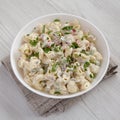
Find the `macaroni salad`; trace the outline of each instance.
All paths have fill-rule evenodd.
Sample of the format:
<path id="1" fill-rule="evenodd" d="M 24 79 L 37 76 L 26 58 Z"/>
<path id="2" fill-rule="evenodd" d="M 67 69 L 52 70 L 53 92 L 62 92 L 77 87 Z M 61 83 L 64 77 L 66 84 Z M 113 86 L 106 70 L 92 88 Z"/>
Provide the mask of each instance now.
<path id="1" fill-rule="evenodd" d="M 81 27 L 79 21 L 75 20 L 67 22 L 64 22 L 59 19 L 56 19 L 51 22 L 44 24 L 40 24 L 36 27 L 33 30 L 30 34 L 26 34 L 23 38 L 22 44 L 19 50 L 20 52 L 20 56 L 18 60 L 18 64 L 19 68 L 21 68 L 25 82 L 28 84 L 32 87 L 40 91 L 42 91 L 49 94 L 60 95 L 72 94 L 80 91 L 85 90 L 90 87 L 91 84 L 94 80 L 96 76 L 99 71 L 102 60 L 102 55 L 98 51 L 95 45 L 96 38 L 91 34 L 88 32 L 84 32 Z"/>

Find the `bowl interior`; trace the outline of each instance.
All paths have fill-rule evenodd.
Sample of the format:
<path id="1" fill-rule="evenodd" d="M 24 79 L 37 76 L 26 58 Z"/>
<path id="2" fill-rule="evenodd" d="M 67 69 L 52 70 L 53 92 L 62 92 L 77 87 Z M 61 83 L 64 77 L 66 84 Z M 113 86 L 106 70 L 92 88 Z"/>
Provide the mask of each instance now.
<path id="1" fill-rule="evenodd" d="M 24 27 L 21 30 L 17 35 L 13 43 L 11 50 L 11 56 L 10 54 L 11 60 L 11 64 L 14 72 L 19 81 L 26 87 L 30 90 L 39 95 L 46 96 L 44 97 L 59 98 L 69 98 L 77 96 L 87 92 L 88 91 L 97 85 L 102 79 L 105 74 L 109 64 L 109 56 L 110 58 L 109 48 L 105 38 L 98 28 L 94 27 L 96 26 L 94 25 L 88 21 L 78 16 L 70 15 L 69 14 L 57 13 L 58 14 L 54 14 L 41 17 L 38 18 L 33 20 L 33 21 L 29 23 Z M 40 23 L 47 23 L 57 18 L 61 20 L 67 22 L 65 21 L 70 21 L 76 19 L 80 21 L 81 26 L 83 30 L 89 30 L 92 34 L 96 36 L 97 40 L 96 41 L 96 45 L 99 52 L 103 55 L 103 59 L 100 70 L 97 76 L 91 86 L 91 87 L 84 91 L 73 94 L 68 95 L 64 95 L 58 96 L 52 95 L 45 93 L 42 92 L 34 89 L 24 82 L 22 74 L 20 70 L 17 65 L 17 60 L 19 56 L 19 52 L 18 50 L 21 44 L 21 40 L 24 34 L 30 33 L 33 29 L 36 26 Z"/>

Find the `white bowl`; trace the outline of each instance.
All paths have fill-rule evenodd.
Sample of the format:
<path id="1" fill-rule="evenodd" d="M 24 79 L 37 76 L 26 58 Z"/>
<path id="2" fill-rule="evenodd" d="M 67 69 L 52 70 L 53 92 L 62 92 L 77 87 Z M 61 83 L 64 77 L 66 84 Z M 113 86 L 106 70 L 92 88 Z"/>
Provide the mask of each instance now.
<path id="1" fill-rule="evenodd" d="M 52 14 L 43 16 L 35 19 L 23 27 L 17 35 L 12 45 L 10 56 L 11 64 L 13 71 L 16 76 L 21 83 L 27 88 L 31 91 L 39 95 L 44 96 L 49 98 L 53 98 L 57 99 L 57 98 L 61 99 L 70 98 L 74 97 L 79 96 L 89 91 L 95 87 L 103 78 L 107 70 L 109 63 L 110 54 L 108 44 L 105 37 L 104 36 L 100 30 L 93 24 L 87 20 L 79 16 L 67 14 L 61 13 L 55 13 L 57 14 Z M 64 95 L 57 96 L 48 94 L 41 91 L 39 91 L 33 88 L 26 83 L 23 79 L 22 73 L 20 71 L 17 64 L 17 60 L 19 55 L 19 51 L 18 50 L 21 44 L 21 39 L 23 36 L 23 35 L 31 32 L 35 26 L 37 26 L 38 23 L 46 23 L 51 21 L 57 18 L 60 19 L 63 21 L 67 21 L 77 19 L 79 20 L 81 25 L 84 30 L 88 30 L 93 34 L 95 35 L 97 39 L 96 44 L 97 48 L 103 56 L 103 59 L 100 70 L 97 76 L 90 87 L 86 90 L 75 93 L 74 94 Z"/>

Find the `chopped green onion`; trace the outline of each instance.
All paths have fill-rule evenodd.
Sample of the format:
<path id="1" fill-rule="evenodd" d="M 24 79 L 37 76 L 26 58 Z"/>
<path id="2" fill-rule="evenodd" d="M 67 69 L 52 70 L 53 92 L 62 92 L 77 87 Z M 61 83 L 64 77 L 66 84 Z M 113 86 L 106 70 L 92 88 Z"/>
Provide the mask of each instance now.
<path id="1" fill-rule="evenodd" d="M 90 76 L 90 78 L 95 78 L 95 74 L 91 73 Z"/>
<path id="2" fill-rule="evenodd" d="M 28 56 L 29 60 L 31 57 L 35 57 L 39 58 L 39 52 L 33 52 L 32 54 Z"/>
<path id="3" fill-rule="evenodd" d="M 38 38 L 37 36 L 36 40 L 30 40 L 30 42 L 29 42 L 32 46 L 36 46 L 38 42 Z"/>
<path id="4" fill-rule="evenodd" d="M 70 56 L 67 57 L 67 62 L 70 63 L 73 61 L 73 58 Z"/>
<path id="5" fill-rule="evenodd" d="M 53 44 L 52 43 L 51 48 L 55 46 L 55 44 Z"/>
<path id="6" fill-rule="evenodd" d="M 35 53 L 34 54 L 35 57 L 39 57 L 39 52 L 37 52 Z"/>
<path id="7" fill-rule="evenodd" d="M 73 26 L 66 26 L 62 28 L 62 30 L 66 30 L 69 31 L 73 29 Z"/>
<path id="8" fill-rule="evenodd" d="M 59 52 L 59 48 L 55 47 L 54 50 L 55 52 Z"/>
<path id="9" fill-rule="evenodd" d="M 44 47 L 43 49 L 45 53 L 49 53 L 47 52 L 51 51 L 51 48 L 48 47 Z"/>
<path id="10" fill-rule="evenodd" d="M 61 94 L 60 91 L 55 91 L 54 94 Z"/>
<path id="11" fill-rule="evenodd" d="M 59 52 L 61 50 L 61 46 L 57 46 L 54 44 L 52 44 L 51 47 L 52 50 L 56 52 Z"/>
<path id="12" fill-rule="evenodd" d="M 57 63 L 56 63 L 52 65 L 52 72 L 55 72 L 57 67 Z"/>
<path id="13" fill-rule="evenodd" d="M 84 69 L 86 72 L 87 68 L 88 66 L 89 68 L 90 62 L 85 62 L 84 65 Z"/>
<path id="14" fill-rule="evenodd" d="M 60 22 L 60 20 L 59 19 L 55 19 L 54 22 Z"/>
<path id="15" fill-rule="evenodd" d="M 73 42 L 71 46 L 73 49 L 74 47 L 74 49 L 79 47 L 77 43 L 75 42 Z"/>
<path id="16" fill-rule="evenodd" d="M 63 34 L 70 34 L 70 32 L 66 32 Z"/>
<path id="17" fill-rule="evenodd" d="M 46 33 L 49 34 L 53 31 L 50 30 Z"/>
<path id="18" fill-rule="evenodd" d="M 43 25 L 42 33 L 45 33 L 45 25 Z"/>

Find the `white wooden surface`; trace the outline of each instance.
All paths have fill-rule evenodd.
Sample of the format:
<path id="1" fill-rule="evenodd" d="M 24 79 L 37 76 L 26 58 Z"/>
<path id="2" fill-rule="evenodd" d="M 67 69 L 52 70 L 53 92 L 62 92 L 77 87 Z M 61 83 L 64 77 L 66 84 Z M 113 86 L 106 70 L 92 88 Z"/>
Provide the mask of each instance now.
<path id="1" fill-rule="evenodd" d="M 33 19 L 39 16 L 44 15 L 51 13 L 62 12 L 69 13 L 82 16 L 82 17 L 86 18 L 92 22 L 102 30 L 106 37 L 108 41 L 110 47 L 111 53 L 115 56 L 117 60 L 117 64 L 120 65 L 120 35 L 120 0 L 99 0 L 101 1 L 95 0 L 56 0 L 0 0 L 0 60 L 4 57 L 9 54 L 11 46 L 15 36 L 22 27 L 27 23 Z M 0 120 L 81 120 L 120 120 L 120 73 L 113 77 L 108 80 L 103 81 L 94 89 L 88 93 L 82 96 L 80 101 L 71 108 L 63 113 L 58 114 L 54 114 L 46 118 L 35 115 L 27 105 L 24 97 L 21 93 L 14 81 L 10 78 L 8 74 L 7 74 L 2 66 L 0 66 Z M 120 69 L 117 70 L 120 71 Z"/>

